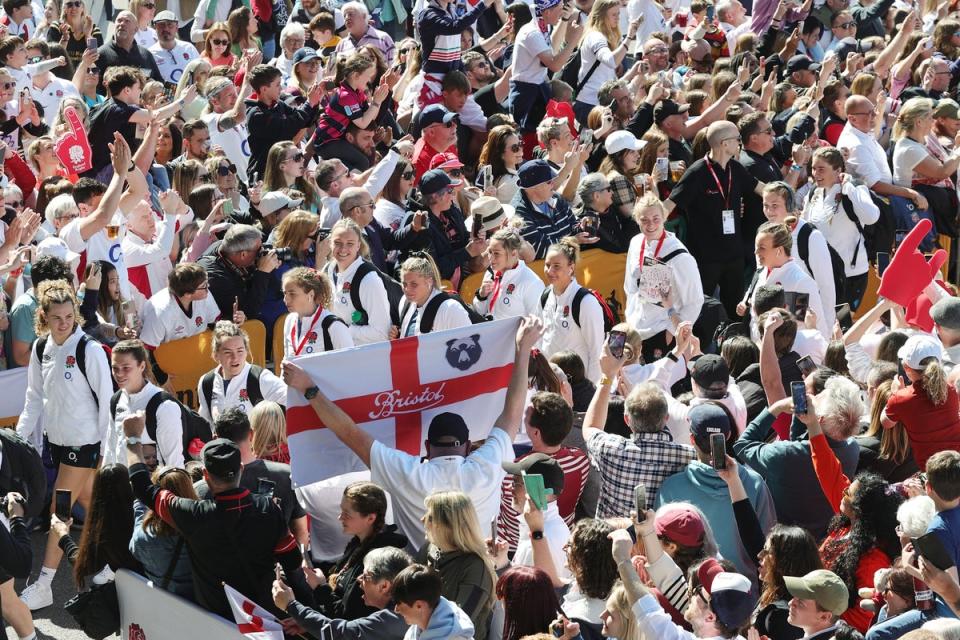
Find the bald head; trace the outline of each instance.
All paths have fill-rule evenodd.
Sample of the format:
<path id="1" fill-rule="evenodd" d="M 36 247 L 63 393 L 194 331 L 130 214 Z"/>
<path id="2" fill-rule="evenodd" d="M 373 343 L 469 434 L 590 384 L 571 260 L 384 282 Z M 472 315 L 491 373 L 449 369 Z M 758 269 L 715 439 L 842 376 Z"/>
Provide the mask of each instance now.
<path id="1" fill-rule="evenodd" d="M 735 138 L 739 136 L 739 132 L 737 128 L 733 123 L 726 121 L 718 121 L 709 125 L 707 132 L 707 139 L 711 149 L 715 150 L 720 147 L 727 138 Z"/>
<path id="2" fill-rule="evenodd" d="M 874 105 L 866 96 L 855 95 L 850 95 L 845 102 L 845 113 L 850 124 L 858 130 L 867 133 L 873 130 Z"/>
<path id="3" fill-rule="evenodd" d="M 344 215 L 348 215 L 354 207 L 360 206 L 366 203 L 370 200 L 370 194 L 366 189 L 358 187 L 348 187 L 342 191 L 339 198 L 340 208 Z"/>
<path id="4" fill-rule="evenodd" d="M 138 22 L 136 16 L 128 10 L 125 10 L 120 12 L 115 20 L 115 40 L 125 48 L 129 48 L 138 30 Z"/>

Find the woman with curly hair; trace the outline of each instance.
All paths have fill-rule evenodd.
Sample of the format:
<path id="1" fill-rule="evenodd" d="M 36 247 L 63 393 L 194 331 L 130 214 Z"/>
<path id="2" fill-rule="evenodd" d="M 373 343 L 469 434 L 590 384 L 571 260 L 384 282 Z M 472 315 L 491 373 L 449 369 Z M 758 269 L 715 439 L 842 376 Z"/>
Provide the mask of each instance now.
<path id="1" fill-rule="evenodd" d="M 495 195 L 502 204 L 510 204 L 519 190 L 519 185 L 517 175 L 517 169 L 523 161 L 523 150 L 520 138 L 516 130 L 510 125 L 500 125 L 490 130 L 487 140 L 482 148 L 478 162 L 479 166 L 490 165 L 492 170 L 493 183 L 489 185 L 480 186 L 496 189 Z M 482 171 L 478 180 L 483 176 Z"/>
<path id="2" fill-rule="evenodd" d="M 758 557 L 761 586 L 760 600 L 754 619 L 754 627 L 763 635 L 780 640 L 794 640 L 803 637 L 803 630 L 788 623 L 789 602 L 792 597 L 786 589 L 783 576 L 800 576 L 823 567 L 816 541 L 808 531 L 797 526 L 776 525 L 771 531 L 763 548 Z"/>
<path id="3" fill-rule="evenodd" d="M 861 608 L 858 593 L 860 588 L 874 588 L 874 576 L 877 570 L 891 566 L 892 559 L 900 555 L 901 545 L 896 533 L 898 508 L 903 501 L 899 494 L 881 477 L 873 473 L 859 473 L 852 482 L 844 475 L 839 461 L 830 446 L 819 423 L 813 398 L 808 398 L 808 413 L 796 415 L 807 427 L 810 439 L 812 461 L 820 486 L 836 514 L 829 526 L 827 536 L 820 546 L 820 552 L 824 567 L 838 575 L 846 583 L 850 595 L 849 608 L 841 618 L 864 634 L 873 619 L 873 612 Z"/>
<path id="4" fill-rule="evenodd" d="M 503 640 L 518 640 L 529 635 L 548 632 L 550 624 L 556 617 L 560 609 L 559 601 L 548 574 L 540 568 L 526 566 L 514 566 L 502 574 L 496 584 L 496 596 L 502 603 L 504 614 Z"/>

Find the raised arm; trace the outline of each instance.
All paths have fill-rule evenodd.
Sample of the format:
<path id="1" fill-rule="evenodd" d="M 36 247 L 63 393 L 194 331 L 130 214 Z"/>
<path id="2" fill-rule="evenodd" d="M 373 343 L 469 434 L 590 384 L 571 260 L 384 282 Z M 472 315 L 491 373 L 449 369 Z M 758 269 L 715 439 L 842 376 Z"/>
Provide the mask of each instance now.
<path id="1" fill-rule="evenodd" d="M 512 441 L 517 437 L 525 408 L 528 385 L 528 372 L 530 351 L 539 340 L 543 332 L 543 325 L 541 319 L 535 316 L 528 316 L 523 318 L 517 331 L 514 367 L 507 391 L 504 408 L 494 424 L 507 433 Z"/>
<path id="2" fill-rule="evenodd" d="M 79 229 L 82 239 L 86 241 L 109 223 L 117 209 L 123 190 L 123 186 L 131 165 L 131 152 L 127 143 L 119 133 L 114 133 L 114 143 L 108 145 L 111 152 L 111 163 L 113 167 L 114 174 L 102 199 L 92 214 L 83 218 L 79 222 Z"/>
<path id="3" fill-rule="evenodd" d="M 796 418 L 806 426 L 809 434 L 812 463 L 822 490 L 834 512 L 839 513 L 841 502 L 844 494 L 851 483 L 849 478 L 844 474 L 840 463 L 830 446 L 823 432 L 817 416 L 813 397 L 808 395 L 807 400 L 808 410 L 806 414 L 794 414 Z"/>
<path id="4" fill-rule="evenodd" d="M 331 430 L 341 441 L 357 455 L 366 466 L 370 467 L 370 453 L 375 440 L 369 434 L 358 427 L 351 418 L 320 391 L 308 402 L 325 426 Z M 282 376 L 285 383 L 302 394 L 315 385 L 313 381 L 303 369 L 288 361 L 284 361 L 282 371 Z"/>
<path id="5" fill-rule="evenodd" d="M 771 313 L 767 318 L 764 328 L 764 333 L 761 342 L 760 366 L 761 382 L 769 405 L 787 397 L 783 384 L 778 360 L 775 349 L 775 340 L 774 333 L 782 325 L 783 319 L 779 313 Z"/>
<path id="6" fill-rule="evenodd" d="M 589 441 L 594 432 L 603 432 L 606 423 L 609 400 L 613 379 L 621 369 L 624 358 L 617 359 L 612 356 L 608 346 L 604 345 L 599 364 L 602 374 L 602 379 L 596 382 L 596 390 L 585 415 L 583 423 L 583 437 L 585 441 Z"/>

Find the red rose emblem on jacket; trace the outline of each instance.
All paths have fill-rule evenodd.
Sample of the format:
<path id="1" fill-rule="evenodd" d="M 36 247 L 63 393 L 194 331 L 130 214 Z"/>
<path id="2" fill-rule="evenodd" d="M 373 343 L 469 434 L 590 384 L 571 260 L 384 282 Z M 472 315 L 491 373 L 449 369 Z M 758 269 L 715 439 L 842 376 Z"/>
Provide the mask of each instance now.
<path id="1" fill-rule="evenodd" d="M 68 368 L 74 366 L 76 362 L 76 360 L 74 356 L 67 356 L 65 363 Z"/>
<path id="2" fill-rule="evenodd" d="M 317 333 L 313 331 L 312 331 L 307 334 L 307 338 L 308 342 L 313 343 L 317 341 Z"/>
<path id="3" fill-rule="evenodd" d="M 136 624 L 131 624 L 128 631 L 128 640 L 146 640 L 146 634 L 140 626 Z"/>
<path id="4" fill-rule="evenodd" d="M 203 323 L 203 318 L 199 316 L 195 319 L 195 323 L 197 327 L 200 327 Z"/>
<path id="5" fill-rule="evenodd" d="M 249 400 L 249 396 L 247 390 L 242 388 L 239 392 L 239 397 L 241 401 L 245 401 Z"/>

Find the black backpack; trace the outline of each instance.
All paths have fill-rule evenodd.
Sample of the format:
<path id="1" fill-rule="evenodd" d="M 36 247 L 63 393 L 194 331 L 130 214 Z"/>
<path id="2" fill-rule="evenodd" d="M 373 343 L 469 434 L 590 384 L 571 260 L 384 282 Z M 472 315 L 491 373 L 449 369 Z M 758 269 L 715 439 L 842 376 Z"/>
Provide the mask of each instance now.
<path id="1" fill-rule="evenodd" d="M 830 257 L 835 291 L 835 299 L 838 304 L 846 298 L 846 283 L 845 266 L 841 257 L 831 245 L 826 243 Z M 812 278 L 813 271 L 809 261 L 809 250 L 810 238 L 814 229 L 813 224 L 807 223 L 800 228 L 797 245 L 798 255 L 805 265 Z M 854 262 L 859 248 L 859 243 L 853 257 Z"/>
<path id="2" fill-rule="evenodd" d="M 333 351 L 333 346 L 330 332 L 330 328 L 336 321 L 346 325 L 339 317 L 333 314 L 330 314 L 321 321 L 321 328 L 323 337 L 324 351 Z"/>
<path id="3" fill-rule="evenodd" d="M 38 516 L 44 509 L 47 484 L 46 473 L 41 456 L 35 447 L 12 429 L 0 428 L 0 451 L 2 451 L 2 464 L 0 464 L 0 492 L 4 493 L 15 492 L 20 493 L 26 501 L 24 508 L 26 517 L 30 518 Z"/>
<path id="4" fill-rule="evenodd" d="M 90 337 L 86 334 L 82 334 L 79 339 L 75 354 L 76 364 L 78 369 L 87 383 L 96 404 L 99 408 L 99 399 L 95 391 L 90 383 L 86 373 L 85 358 L 86 347 L 89 342 L 93 342 L 97 344 L 107 352 L 106 347 Z M 43 359 L 43 355 L 48 336 L 44 336 L 38 338 L 34 344 L 34 351 L 38 360 L 42 365 Z M 114 390 L 116 390 L 116 383 L 113 381 Z"/>
<path id="5" fill-rule="evenodd" d="M 184 460 L 199 459 L 199 456 L 191 456 L 191 448 L 197 450 L 213 439 L 212 429 L 209 423 L 196 412 L 182 404 L 173 396 L 165 391 L 159 391 L 148 401 L 145 412 L 145 430 L 149 437 L 156 443 L 157 419 L 157 411 L 163 402 L 169 400 L 176 403 L 179 407 L 181 414 L 183 454 Z M 110 404 L 111 416 L 116 420 L 116 410 L 120 395 L 119 391 L 111 397 Z M 158 457 L 160 452 L 158 447 Z"/>
<path id="6" fill-rule="evenodd" d="M 391 325 L 399 326 L 403 315 L 398 316 L 398 310 L 404 298 L 402 285 L 394 279 L 380 271 L 374 264 L 364 260 L 358 267 L 353 277 L 350 292 L 351 305 L 361 314 L 361 320 L 354 324 L 361 325 L 368 325 L 368 315 L 361 303 L 359 288 L 362 281 L 368 273 L 375 272 L 383 283 L 386 290 L 390 309 Z"/>
<path id="7" fill-rule="evenodd" d="M 459 295 L 445 292 L 440 292 L 425 304 L 419 322 L 419 330 L 420 334 L 431 333 L 437 312 L 444 301 L 451 299 L 457 301 L 464 309 L 467 312 L 472 324 L 476 324 L 489 321 L 490 319 L 480 314 L 471 306 L 466 304 Z M 405 317 L 412 303 L 405 299 L 399 311 L 401 321 Z"/>
<path id="8" fill-rule="evenodd" d="M 604 326 L 604 334 L 609 333 L 614 326 L 619 322 L 619 318 L 614 313 L 605 299 L 599 293 L 594 290 L 582 286 L 574 295 L 572 303 L 572 314 L 574 321 L 578 327 L 581 327 L 580 320 L 580 310 L 583 299 L 590 295 L 594 297 L 600 305 L 603 312 Z M 548 286 L 541 294 L 540 299 L 541 309 L 544 309 L 551 290 Z"/>
<path id="9" fill-rule="evenodd" d="M 575 98 L 587 83 L 598 67 L 601 62 L 597 58 L 594 63 L 587 72 L 582 81 L 578 81 L 579 72 L 582 64 L 581 50 L 578 48 L 575 53 L 571 56 L 558 73 L 554 75 L 554 79 L 559 79 L 573 88 Z"/>
<path id="10" fill-rule="evenodd" d="M 260 376 L 263 372 L 263 368 L 257 365 L 251 365 L 248 371 L 246 389 L 251 406 L 255 406 L 264 400 L 259 381 Z M 213 388 L 216 372 L 215 370 L 207 373 L 201 379 L 201 392 L 208 408 L 212 407 Z"/>

